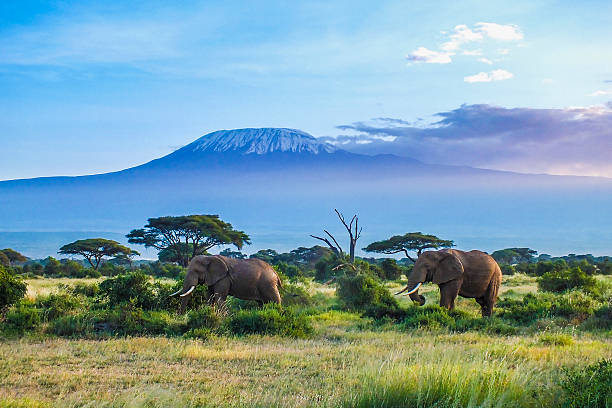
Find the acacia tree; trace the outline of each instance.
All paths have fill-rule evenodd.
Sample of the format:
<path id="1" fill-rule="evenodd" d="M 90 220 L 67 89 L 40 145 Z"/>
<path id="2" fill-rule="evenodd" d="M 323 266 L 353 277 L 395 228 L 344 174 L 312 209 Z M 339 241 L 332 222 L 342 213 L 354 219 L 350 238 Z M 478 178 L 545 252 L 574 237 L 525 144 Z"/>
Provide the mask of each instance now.
<path id="1" fill-rule="evenodd" d="M 129 243 L 140 244 L 174 254 L 170 258 L 174 259 L 182 266 L 186 267 L 193 257 L 204 253 L 214 246 L 232 244 L 240 250 L 244 244 L 250 244 L 250 238 L 245 232 L 234 229 L 231 224 L 220 220 L 218 215 L 189 215 L 187 216 L 170 216 L 155 218 L 150 218 L 144 228 L 132 230 L 127 236 Z"/>
<path id="2" fill-rule="evenodd" d="M 454 246 L 453 240 L 444 240 L 432 235 L 424 234 L 420 232 L 412 232 L 406 234 L 393 236 L 386 240 L 374 242 L 362 249 L 367 252 L 374 252 L 386 254 L 394 254 L 402 252 L 413 262 L 417 261 L 409 255 L 409 251 L 417 251 L 417 259 L 425 249 L 431 249 L 448 248 Z"/>
<path id="3" fill-rule="evenodd" d="M 116 241 L 100 238 L 79 240 L 61 247 L 57 253 L 71 255 L 80 255 L 84 257 L 92 267 L 96 271 L 104 257 L 112 257 L 120 255 L 130 256 L 139 255 L 139 253 L 127 247 L 122 245 Z"/>
<path id="4" fill-rule="evenodd" d="M 355 258 L 355 249 L 357 241 L 361 234 L 362 228 L 358 228 L 358 218 L 355 214 L 347 224 L 347 222 L 343 214 L 336 209 L 334 209 L 339 219 L 349 234 L 349 262 L 353 265 Z M 328 238 L 311 235 L 314 238 L 325 242 L 335 255 L 340 258 L 344 258 L 344 252 L 334 236 L 324 229 L 325 234 L 334 242 L 332 243 Z"/>
<path id="5" fill-rule="evenodd" d="M 0 258 L 3 254 L 5 256 L 9 263 L 9 264 L 5 266 L 9 266 L 15 262 L 25 262 L 29 259 L 20 253 L 10 248 L 5 248 L 7 249 L 0 250 L 1 256 L 0 254 Z"/>

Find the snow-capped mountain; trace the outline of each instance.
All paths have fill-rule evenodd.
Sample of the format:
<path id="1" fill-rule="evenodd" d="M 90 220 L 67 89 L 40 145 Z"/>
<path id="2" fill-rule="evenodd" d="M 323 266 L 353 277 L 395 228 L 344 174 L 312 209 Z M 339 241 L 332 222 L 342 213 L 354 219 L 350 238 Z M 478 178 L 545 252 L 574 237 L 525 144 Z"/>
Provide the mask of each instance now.
<path id="1" fill-rule="evenodd" d="M 605 179 L 520 174 L 466 167 L 428 164 L 392 155 L 372 156 L 352 153 L 321 141 L 302 131 L 282 128 L 222 130 L 208 134 L 166 156 L 123 171 L 81 177 L 52 177 L 0 182 L 0 229 L 18 231 L 127 231 L 142 225 L 148 217 L 197 213 L 219 214 L 222 218 L 249 232 L 258 245 L 286 250 L 302 245 L 315 245 L 307 237 L 327 225 L 334 225 L 333 208 L 358 213 L 367 225 L 367 240 L 418 229 L 444 232 L 447 225 L 463 225 L 474 235 L 485 237 L 514 237 L 496 248 L 526 243 L 523 238 L 553 228 L 570 231 L 574 227 L 597 229 L 612 222 L 612 181 Z M 477 230 L 484 220 L 495 229 Z M 535 221 L 532 215 L 535 208 L 542 208 Z M 528 198 L 516 199 L 517 193 Z"/>
<path id="2" fill-rule="evenodd" d="M 244 154 L 255 154 L 259 155 L 276 152 L 309 153 L 313 154 L 332 153 L 336 151 L 336 147 L 328 143 L 321 142 L 309 134 L 299 130 L 283 128 L 244 128 L 246 129 L 222 130 L 213 132 L 203 136 L 179 150 L 185 152 L 238 152 Z"/>

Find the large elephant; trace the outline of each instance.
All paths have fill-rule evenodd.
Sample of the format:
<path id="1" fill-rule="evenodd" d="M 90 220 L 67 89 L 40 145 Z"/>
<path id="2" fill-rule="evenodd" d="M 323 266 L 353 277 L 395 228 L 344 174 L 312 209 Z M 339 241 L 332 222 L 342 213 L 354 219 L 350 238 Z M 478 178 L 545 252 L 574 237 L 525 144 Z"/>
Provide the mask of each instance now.
<path id="1" fill-rule="evenodd" d="M 245 300 L 255 300 L 261 303 L 274 302 L 280 304 L 281 300 L 279 289 L 281 285 L 280 278 L 272 267 L 264 261 L 257 259 L 238 259 L 221 256 L 210 256 L 200 255 L 194 257 L 189 263 L 182 290 L 171 295 L 181 294 L 181 313 L 183 313 L 191 297 L 191 293 L 199 283 L 208 286 L 209 302 L 219 305 L 224 304 L 226 297 L 230 295 Z"/>
<path id="2" fill-rule="evenodd" d="M 502 278 L 501 270 L 496 261 L 485 252 L 474 250 L 468 252 L 451 249 L 424 252 L 419 256 L 409 277 L 407 286 L 396 295 L 404 292 L 421 305 L 425 304 L 425 298 L 417 292 L 422 283 L 431 281 L 439 286 L 440 292 L 440 306 L 453 310 L 455 300 L 458 295 L 467 298 L 475 298 L 481 307 L 483 316 L 490 316 L 495 305 Z"/>

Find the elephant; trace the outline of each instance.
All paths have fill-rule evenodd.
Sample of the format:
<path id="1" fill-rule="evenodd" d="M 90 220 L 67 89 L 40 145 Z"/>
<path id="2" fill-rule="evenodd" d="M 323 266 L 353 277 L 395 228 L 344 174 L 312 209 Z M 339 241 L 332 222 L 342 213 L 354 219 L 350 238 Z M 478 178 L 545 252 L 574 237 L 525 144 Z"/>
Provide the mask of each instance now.
<path id="1" fill-rule="evenodd" d="M 474 250 L 468 252 L 452 249 L 445 249 L 438 251 L 428 251 L 421 254 L 416 261 L 405 288 L 395 295 L 401 294 L 406 291 L 412 300 L 417 302 L 422 306 L 425 302 L 425 298 L 417 292 L 422 283 L 431 281 L 439 286 L 440 292 L 440 306 L 453 310 L 457 295 L 468 298 L 474 298 L 481 307 L 483 317 L 490 317 L 496 303 L 502 277 L 500 268 L 496 261 L 485 252 Z"/>
<path id="2" fill-rule="evenodd" d="M 261 304 L 269 302 L 281 304 L 281 299 L 279 290 L 282 286 L 279 276 L 269 264 L 259 259 L 237 259 L 218 255 L 214 256 L 197 255 L 189 263 L 183 284 L 183 288 L 169 296 L 180 294 L 181 298 L 181 313 L 184 312 L 193 291 L 198 284 L 205 284 L 208 288 L 209 302 L 218 306 L 224 305 L 227 296 L 230 295 L 245 300 L 256 300 Z"/>

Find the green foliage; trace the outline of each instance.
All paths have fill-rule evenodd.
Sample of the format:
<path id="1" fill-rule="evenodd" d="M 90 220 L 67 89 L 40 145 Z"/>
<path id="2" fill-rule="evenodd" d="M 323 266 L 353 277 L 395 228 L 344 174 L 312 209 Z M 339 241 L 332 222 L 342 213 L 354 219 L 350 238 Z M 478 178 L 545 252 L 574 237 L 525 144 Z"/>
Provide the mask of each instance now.
<path id="1" fill-rule="evenodd" d="M 530 262 L 537 253 L 538 252 L 529 248 L 505 248 L 507 249 L 497 250 L 490 255 L 500 264 L 515 264 L 519 263 Z"/>
<path id="2" fill-rule="evenodd" d="M 156 303 L 156 298 L 150 276 L 140 272 L 134 272 L 107 279 L 99 284 L 101 298 L 106 300 L 109 304 L 114 306 L 124 304 L 130 304 L 136 307 L 147 309 L 151 309 Z"/>
<path id="3" fill-rule="evenodd" d="M 357 311 L 362 311 L 367 316 L 377 318 L 385 316 L 393 318 L 403 317 L 403 313 L 397 301 L 384 286 L 372 277 L 363 273 L 356 274 L 348 274 L 338 277 L 336 294 L 342 306 L 347 309 Z"/>
<path id="4" fill-rule="evenodd" d="M 546 317 L 563 317 L 583 321 L 593 314 L 596 306 L 596 301 L 582 292 L 571 292 L 562 294 L 540 293 L 536 295 L 532 294 L 527 294 L 520 300 L 504 298 L 498 302 L 497 316 L 510 320 L 520 324 L 529 324 L 538 319 Z"/>
<path id="5" fill-rule="evenodd" d="M 408 251 L 416 251 L 420 255 L 421 252 L 426 249 L 433 249 L 446 248 L 454 246 L 454 242 L 451 240 L 444 240 L 432 235 L 424 234 L 420 232 L 413 232 L 402 235 L 393 236 L 386 240 L 374 242 L 363 248 L 364 251 L 369 252 L 374 252 L 388 254 L 392 254 L 404 252 L 408 258 Z"/>
<path id="6" fill-rule="evenodd" d="M 94 238 L 90 239 L 78 240 L 69 244 L 62 246 L 58 252 L 59 254 L 76 255 L 83 256 L 89 263 L 93 269 L 97 270 L 103 257 L 111 257 L 121 255 L 121 254 L 127 256 L 138 255 L 138 252 L 134 251 L 127 247 L 122 245 L 116 241 L 100 238 Z"/>
<path id="7" fill-rule="evenodd" d="M 580 269 L 581 268 L 577 266 L 570 269 L 564 269 L 557 271 L 552 271 L 544 273 L 538 280 L 538 286 L 540 290 L 559 293 L 575 288 L 579 288 L 587 292 L 593 293 L 597 291 L 597 280 L 593 277 L 588 275 Z"/>
<path id="8" fill-rule="evenodd" d="M 382 278 L 386 280 L 396 280 L 400 278 L 404 270 L 398 265 L 396 260 L 391 258 L 386 258 L 382 261 L 381 265 L 383 272 Z"/>
<path id="9" fill-rule="evenodd" d="M 9 266 L 17 262 L 25 262 L 29 259 L 20 253 L 10 248 L 6 248 L 0 251 L 0 264 L 2 264 L 2 259 L 7 259 L 9 263 L 4 266 Z"/>
<path id="10" fill-rule="evenodd" d="M 186 326 L 167 312 L 163 311 L 145 311 L 139 308 L 124 307 L 109 309 L 97 309 L 84 312 L 74 315 L 63 316 L 51 322 L 49 326 L 50 332 L 56 335 L 69 337 L 98 335 L 102 334 L 115 335 L 178 335 L 185 332 Z"/>
<path id="11" fill-rule="evenodd" d="M 6 267 L 10 267 L 11 263 L 8 257 L 1 251 L 0 252 L 0 266 Z"/>
<path id="12" fill-rule="evenodd" d="M 20 333 L 23 333 L 24 331 L 33 329 L 41 323 L 40 311 L 30 304 L 20 303 L 8 310 L 5 316 L 4 325 L 6 329 Z"/>
<path id="13" fill-rule="evenodd" d="M 567 334 L 559 333 L 545 333 L 539 336 L 539 342 L 546 345 L 566 346 L 570 345 L 574 343 L 572 336 Z"/>
<path id="14" fill-rule="evenodd" d="M 82 295 L 88 297 L 96 297 L 99 293 L 99 285 L 96 283 L 76 282 L 73 286 L 66 289 L 70 292 L 76 295 Z"/>
<path id="15" fill-rule="evenodd" d="M 502 264 L 500 267 L 503 276 L 504 275 L 514 275 L 516 272 L 516 270 L 514 266 L 507 264 Z"/>
<path id="16" fill-rule="evenodd" d="M 612 304 L 608 303 L 595 310 L 593 316 L 586 321 L 584 323 L 582 327 L 587 330 L 592 329 L 599 329 L 608 330 L 612 329 Z"/>
<path id="17" fill-rule="evenodd" d="M 283 305 L 288 306 L 309 306 L 313 304 L 313 300 L 312 297 L 304 287 L 296 284 L 283 283 L 283 285 L 280 291 L 281 296 Z"/>
<path id="18" fill-rule="evenodd" d="M 170 216 L 155 218 L 149 218 L 144 228 L 132 230 L 127 236 L 129 243 L 139 244 L 154 248 L 173 252 L 171 258 L 182 266 L 186 267 L 193 256 L 202 254 L 217 245 L 231 244 L 240 250 L 244 244 L 250 244 L 250 237 L 242 231 L 234 230 L 232 225 L 221 220 L 218 215 L 190 215 L 176 217 Z M 189 254 L 185 249 L 193 249 Z"/>
<path id="19" fill-rule="evenodd" d="M 309 337 L 314 331 L 307 316 L 303 315 L 297 314 L 290 308 L 284 308 L 276 304 L 266 304 L 263 308 L 257 309 L 241 310 L 231 316 L 228 322 L 228 327 L 231 332 L 238 335 L 252 334 L 279 335 L 301 338 Z"/>
<path id="20" fill-rule="evenodd" d="M 223 321 L 223 316 L 216 308 L 209 305 L 203 305 L 191 311 L 187 314 L 187 326 L 191 329 L 200 329 L 202 328 L 211 330 L 215 330 L 219 328 Z"/>
<path id="21" fill-rule="evenodd" d="M 612 359 L 602 360 L 598 362 L 579 369 L 565 369 L 565 378 L 562 380 L 561 385 L 565 393 L 567 400 L 566 406 L 570 408 L 606 408 L 612 406 Z"/>
<path id="22" fill-rule="evenodd" d="M 0 318 L 3 311 L 10 306 L 15 304 L 25 296 L 27 289 L 26 283 L 9 273 L 9 272 L 4 266 L 0 265 Z"/>
<path id="23" fill-rule="evenodd" d="M 36 300 L 35 305 L 42 310 L 42 317 L 44 321 L 50 321 L 65 315 L 78 308 L 83 306 L 83 302 L 77 297 L 69 293 L 53 293 L 46 296 L 39 296 Z"/>
<path id="24" fill-rule="evenodd" d="M 320 282 L 324 282 L 343 273 L 342 271 L 334 270 L 334 269 L 343 262 L 339 258 L 334 255 L 329 255 L 320 259 L 315 265 L 315 280 Z"/>

